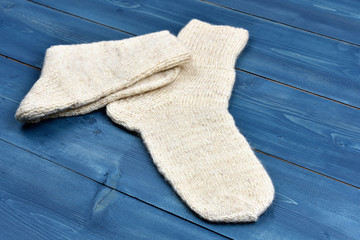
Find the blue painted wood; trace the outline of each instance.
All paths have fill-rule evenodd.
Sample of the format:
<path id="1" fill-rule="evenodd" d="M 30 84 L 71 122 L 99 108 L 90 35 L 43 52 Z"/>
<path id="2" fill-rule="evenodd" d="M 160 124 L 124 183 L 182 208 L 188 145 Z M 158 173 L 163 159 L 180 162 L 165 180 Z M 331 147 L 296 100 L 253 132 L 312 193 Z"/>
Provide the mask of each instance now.
<path id="1" fill-rule="evenodd" d="M 83 116 L 45 121 L 35 125 L 23 125 L 12 118 L 20 99 L 19 93 L 26 93 L 29 79 L 35 80 L 40 72 L 15 62 L 0 58 L 0 73 L 1 77 L 0 106 L 2 113 L 0 119 L 0 137 L 16 144 L 48 159 L 124 192 L 224 235 L 234 238 L 259 239 L 329 239 L 356 239 L 359 233 L 360 213 L 360 207 L 358 203 L 360 199 L 359 190 L 344 184 L 262 154 L 257 155 L 264 164 L 274 182 L 277 194 L 273 206 L 254 224 L 212 224 L 202 220 L 188 209 L 164 180 L 158 172 L 140 138 L 111 123 L 102 110 L 97 112 Z M 256 78 L 244 83 L 250 89 L 256 89 Z"/>
<path id="2" fill-rule="evenodd" d="M 277 191 L 277 197 L 273 206 L 256 224 L 234 225 L 210 224 L 202 221 L 189 211 L 173 192 L 156 171 L 140 139 L 127 132 L 112 125 L 101 110 L 97 112 L 86 116 L 48 121 L 35 125 L 22 125 L 14 121 L 13 114 L 20 100 L 38 76 L 38 71 L 10 62 L 5 64 L 1 80 L 3 80 L 0 101 L 2 133 L 9 139 L 13 134 L 23 146 L 28 147 L 35 152 L 61 164 L 75 166 L 75 170 L 88 171 L 110 186 L 115 186 L 125 192 L 140 198 L 219 232 L 223 232 L 234 238 L 269 239 L 282 239 L 286 238 L 301 239 L 355 239 L 359 234 L 359 195 L 358 190 L 321 176 L 266 156 L 259 155 L 274 181 Z M 255 80 L 250 79 L 243 84 L 253 89 L 262 84 L 257 84 Z"/>
<path id="3" fill-rule="evenodd" d="M 157 0 L 151 1 L 140 0 L 131 2 L 110 0 L 89 0 L 85 6 L 81 0 L 65 0 L 57 1 L 35 0 L 37 2 L 59 9 L 123 30 L 136 34 L 142 34 L 164 29 L 168 29 L 175 34 L 192 18 L 196 18 L 216 24 L 223 24 L 246 28 L 250 31 L 250 39 L 247 47 L 238 61 L 236 66 L 247 71 L 285 83 L 354 106 L 360 107 L 360 100 L 359 96 L 360 88 L 360 48 L 341 42 L 254 17 L 199 1 L 190 0 L 178 1 Z"/>
<path id="4" fill-rule="evenodd" d="M 78 19 L 78 18 L 47 10 L 25 1 L 17 0 L 4 0 L 0 2 L 0 53 L 4 55 L 13 57 L 20 61 L 30 64 L 37 67 L 41 67 L 43 62 L 43 58 L 33 57 L 44 55 L 46 49 L 53 45 L 77 43 L 84 43 L 108 40 L 113 40 L 131 37 L 127 34 L 84 21 Z"/>
<path id="5" fill-rule="evenodd" d="M 0 172 L 0 238 L 6 240 L 34 239 L 38 240 L 59 239 L 188 239 L 228 239 L 219 235 L 144 203 L 97 183 L 18 148 L 0 140 L 0 153 L 1 157 Z"/>
<path id="6" fill-rule="evenodd" d="M 290 88 L 243 73 L 238 72 L 238 78 L 234 90 L 230 110 L 242 132 L 250 141 L 252 146 L 271 154 L 357 186 L 360 186 L 359 163 L 359 147 L 356 143 L 360 138 L 360 131 L 357 125 L 353 125 L 354 119 L 359 119 L 359 111 Z M 124 34 L 119 32 L 32 4 L 26 2 L 11 8 L 12 14 L 8 13 L 9 16 L 23 16 L 16 19 L 17 32 L 30 32 L 30 35 L 23 34 L 22 43 L 8 40 L 3 43 L 3 48 L 16 49 L 17 43 L 24 50 L 23 54 L 27 56 L 28 63 L 38 66 L 42 60 L 46 47 L 55 44 L 64 43 L 64 32 L 71 37 L 65 42 L 70 43 L 77 43 L 77 31 L 79 31 L 79 42 L 87 41 L 84 36 L 89 35 L 89 39 L 117 39 L 121 39 Z M 95 179 L 99 179 L 104 172 L 94 173 L 84 156 L 84 162 L 72 162 L 72 159 L 58 161 L 71 161 L 66 163 L 73 168 Z M 38 77 L 34 76 L 24 79 L 22 91 L 12 98 L 19 102 Z M 8 140 L 25 147 L 34 147 L 31 141 L 24 141 L 20 138 L 13 136 L 11 132 L 6 135 Z M 55 126 L 50 125 L 43 131 L 43 138 L 48 139 L 47 132 L 53 132 L 65 126 Z M 34 13 L 37 17 L 38 27 L 34 22 L 29 29 L 28 20 Z M 98 163 L 104 165 L 104 169 L 109 169 L 108 160 L 103 157 L 99 157 Z M 5 52 L 15 59 L 22 56 L 19 51 Z M 63 22 L 69 21 L 69 26 L 57 34 L 56 29 L 60 29 Z M 95 157 L 100 152 L 102 156 L 106 156 L 103 149 L 94 149 Z M 77 133 L 81 139 L 83 127 L 79 127 Z M 28 134 L 34 134 L 39 131 L 35 126 L 33 133 L 30 129 Z M 50 28 L 40 28 L 45 23 L 49 24 Z M 6 32 L 11 35 L 11 29 L 5 28 Z M 73 139 L 74 144 L 78 145 L 77 139 Z M 33 40 L 32 35 L 36 35 L 38 39 Z M 92 128 L 86 131 L 99 131 Z M 89 118 L 84 124 L 88 121 L 96 121 Z M 25 50 L 31 48 L 31 53 Z M 9 18 L 10 23 L 15 20 Z M 46 141 L 39 138 L 37 141 Z M 67 137 L 63 136 L 65 142 Z M 127 142 L 122 142 L 125 146 Z"/>
<path id="7" fill-rule="evenodd" d="M 320 98 L 276 84 L 272 84 L 257 77 L 242 73 L 238 73 L 231 99 L 229 110 L 234 117 L 238 127 L 250 142 L 252 147 L 328 175 L 359 187 L 360 172 L 360 127 L 356 122 L 360 117 L 360 111 Z"/>
<path id="8" fill-rule="evenodd" d="M 340 1 L 332 0 L 304 0 L 300 1 L 288 0 L 272 0 L 274 1 L 258 0 L 247 1 L 243 0 L 210 0 L 209 2 L 232 8 L 247 13 L 252 14 L 300 28 L 352 43 L 360 45 L 360 34 L 359 30 L 360 26 L 360 2 L 355 0 Z"/>

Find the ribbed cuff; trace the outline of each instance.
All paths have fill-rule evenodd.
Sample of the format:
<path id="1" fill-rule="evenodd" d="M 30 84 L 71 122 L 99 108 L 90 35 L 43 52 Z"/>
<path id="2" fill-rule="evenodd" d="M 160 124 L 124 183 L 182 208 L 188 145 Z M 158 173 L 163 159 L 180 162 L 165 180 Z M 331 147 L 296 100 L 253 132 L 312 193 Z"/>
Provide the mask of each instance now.
<path id="1" fill-rule="evenodd" d="M 249 33 L 245 29 L 222 25 L 214 25 L 195 19 L 189 22 L 178 34 L 178 38 L 185 43 L 192 53 L 192 61 L 198 64 L 213 67 L 218 67 L 225 68 L 229 67 L 233 68 L 238 56 L 245 46 L 249 37 Z"/>

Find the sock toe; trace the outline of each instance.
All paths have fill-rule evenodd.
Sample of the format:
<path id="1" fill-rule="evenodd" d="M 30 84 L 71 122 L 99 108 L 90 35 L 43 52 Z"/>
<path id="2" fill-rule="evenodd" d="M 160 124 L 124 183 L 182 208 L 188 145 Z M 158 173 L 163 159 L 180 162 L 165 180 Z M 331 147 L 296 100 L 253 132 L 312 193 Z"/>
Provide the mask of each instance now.
<path id="1" fill-rule="evenodd" d="M 212 222 L 225 222 L 229 223 L 248 222 L 256 222 L 258 218 L 271 204 L 274 198 L 274 192 L 273 188 L 266 191 L 262 192 L 261 199 L 257 198 L 249 199 L 243 199 L 239 196 L 235 196 L 223 197 L 223 200 L 201 205 L 201 209 L 192 208 L 192 209 L 205 219 Z M 196 204 L 191 206 L 200 206 Z"/>
<path id="2" fill-rule="evenodd" d="M 44 78 L 40 78 L 34 85 L 32 88 L 22 101 L 19 107 L 16 112 L 15 116 L 19 121 L 26 122 L 37 122 L 56 112 L 59 112 L 72 107 L 76 102 L 74 98 L 73 98 L 62 89 L 57 82 L 50 79 Z"/>

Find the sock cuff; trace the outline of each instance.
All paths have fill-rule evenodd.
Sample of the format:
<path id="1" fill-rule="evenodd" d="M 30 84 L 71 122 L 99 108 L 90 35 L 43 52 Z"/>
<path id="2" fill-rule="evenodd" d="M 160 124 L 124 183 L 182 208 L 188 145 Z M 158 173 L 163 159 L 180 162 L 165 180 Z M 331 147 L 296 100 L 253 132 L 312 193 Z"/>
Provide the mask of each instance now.
<path id="1" fill-rule="evenodd" d="M 119 65 L 115 70 L 120 75 L 128 81 L 128 85 L 132 84 L 129 78 L 139 79 L 138 75 L 134 78 L 134 72 L 144 72 L 146 78 L 156 72 L 166 70 L 180 65 L 190 60 L 191 54 L 188 48 L 175 36 L 167 30 L 156 32 L 120 40 L 111 40 L 88 43 L 65 45 L 59 45 L 51 46 L 46 52 L 46 57 L 42 71 L 42 75 L 52 71 L 52 64 L 48 67 L 46 62 L 53 62 L 52 60 L 59 57 L 61 53 L 67 51 L 67 53 L 76 52 L 80 50 L 91 49 L 98 49 L 98 57 L 100 60 L 96 63 L 93 61 L 94 66 L 89 66 L 103 71 L 113 68 L 110 66 Z M 125 66 L 118 63 L 124 59 L 129 59 Z M 81 60 L 87 59 L 85 54 Z M 85 66 L 82 71 L 87 72 Z M 51 68 L 49 72 L 47 68 Z M 90 80 L 88 83 L 91 84 Z"/>
<path id="2" fill-rule="evenodd" d="M 229 67 L 233 68 L 238 56 L 245 46 L 250 35 L 246 29 L 233 27 L 224 25 L 213 25 L 193 18 L 178 34 L 178 38 L 185 43 L 193 54 L 192 61 L 201 64 L 225 68 Z"/>

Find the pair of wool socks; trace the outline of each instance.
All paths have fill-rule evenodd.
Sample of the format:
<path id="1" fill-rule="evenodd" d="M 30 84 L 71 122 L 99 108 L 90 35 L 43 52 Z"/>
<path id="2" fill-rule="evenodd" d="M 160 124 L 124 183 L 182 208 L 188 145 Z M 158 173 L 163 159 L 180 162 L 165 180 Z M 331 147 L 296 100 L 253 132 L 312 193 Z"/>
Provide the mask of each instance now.
<path id="1" fill-rule="evenodd" d="M 248 41 L 248 34 L 247 30 L 226 26 L 215 26 L 193 19 L 179 34 L 177 39 L 166 31 L 146 35 L 125 40 L 77 45 L 52 47 L 47 52 L 43 71 L 40 78 L 22 102 L 16 114 L 18 120 L 34 122 L 47 118 L 83 114 L 107 105 L 107 115 L 115 122 L 140 133 L 150 152 L 154 162 L 159 170 L 189 207 L 206 220 L 218 222 L 255 222 L 271 203 L 274 197 L 274 189 L 270 178 L 245 139 L 236 128 L 234 121 L 228 110 L 228 104 L 235 78 L 234 62 Z"/>

